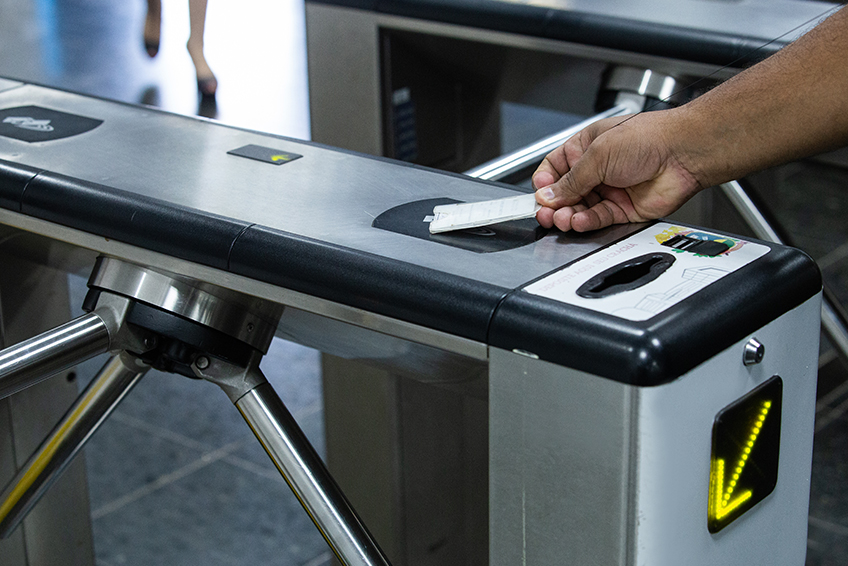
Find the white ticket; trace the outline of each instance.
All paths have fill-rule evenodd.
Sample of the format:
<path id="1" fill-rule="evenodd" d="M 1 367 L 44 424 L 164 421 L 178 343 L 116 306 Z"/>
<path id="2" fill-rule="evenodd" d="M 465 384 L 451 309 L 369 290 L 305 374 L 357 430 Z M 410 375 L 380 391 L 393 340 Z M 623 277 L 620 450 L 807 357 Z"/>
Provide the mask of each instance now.
<path id="1" fill-rule="evenodd" d="M 534 194 L 525 194 L 518 196 L 479 202 L 442 205 L 434 207 L 434 217 L 429 226 L 430 234 L 490 225 L 502 222 L 530 218 L 542 207 L 536 202 Z"/>

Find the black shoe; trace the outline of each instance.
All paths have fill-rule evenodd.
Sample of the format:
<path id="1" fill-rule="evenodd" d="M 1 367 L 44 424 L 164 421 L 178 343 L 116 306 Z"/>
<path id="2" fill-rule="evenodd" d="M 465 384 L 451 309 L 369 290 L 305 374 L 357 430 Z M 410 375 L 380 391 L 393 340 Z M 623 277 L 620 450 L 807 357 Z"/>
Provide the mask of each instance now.
<path id="1" fill-rule="evenodd" d="M 197 80 L 197 86 L 198 90 L 202 97 L 207 98 L 214 98 L 216 94 L 218 84 L 216 79 L 213 75 L 212 77 L 204 78 L 203 79 L 199 78 Z"/>

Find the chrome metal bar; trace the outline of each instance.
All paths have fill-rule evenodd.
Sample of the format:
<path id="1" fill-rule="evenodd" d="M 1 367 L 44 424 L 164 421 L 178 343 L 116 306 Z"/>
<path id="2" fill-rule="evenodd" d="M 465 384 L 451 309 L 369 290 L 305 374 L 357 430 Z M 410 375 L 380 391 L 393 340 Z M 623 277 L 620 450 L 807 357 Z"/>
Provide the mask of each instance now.
<path id="1" fill-rule="evenodd" d="M 107 326 L 97 314 L 89 313 L 23 342 L 0 351 L 0 400 L 44 380 L 61 371 L 108 350 L 110 340 Z"/>
<path id="2" fill-rule="evenodd" d="M 845 362 L 848 362 L 848 326 L 846 326 L 845 320 L 838 315 L 834 306 L 826 295 L 823 297 L 822 310 L 822 326 L 826 335 L 833 346 Z"/>
<path id="3" fill-rule="evenodd" d="M 778 234 L 756 206 L 742 186 L 736 181 L 730 181 L 719 186 L 722 191 L 746 223 L 758 238 L 775 243 L 784 243 Z M 822 329 L 844 362 L 848 363 L 848 322 L 841 317 L 829 294 L 825 293 L 823 297 L 822 308 Z"/>
<path id="4" fill-rule="evenodd" d="M 753 231 L 758 238 L 775 243 L 783 243 L 780 237 L 753 202 L 747 193 L 738 181 L 730 181 L 719 186 L 722 191 L 737 211 L 742 217 L 744 221 Z"/>
<path id="5" fill-rule="evenodd" d="M 21 468 L 0 495 L 0 538 L 7 538 L 71 462 L 86 442 L 145 373 L 149 366 L 124 351 L 110 359 L 49 435 Z"/>
<path id="6" fill-rule="evenodd" d="M 465 172 L 464 174 L 479 179 L 497 181 L 541 161 L 544 157 L 571 137 L 588 126 L 602 119 L 638 112 L 641 108 L 636 107 L 635 104 L 618 104 L 612 108 L 596 115 L 557 133 L 546 137 L 534 143 L 490 161 Z"/>
<path id="7" fill-rule="evenodd" d="M 238 399 L 235 404 L 341 563 L 346 566 L 388 566 L 389 562 L 350 505 L 292 416 L 271 386 L 266 382 L 257 386 Z"/>

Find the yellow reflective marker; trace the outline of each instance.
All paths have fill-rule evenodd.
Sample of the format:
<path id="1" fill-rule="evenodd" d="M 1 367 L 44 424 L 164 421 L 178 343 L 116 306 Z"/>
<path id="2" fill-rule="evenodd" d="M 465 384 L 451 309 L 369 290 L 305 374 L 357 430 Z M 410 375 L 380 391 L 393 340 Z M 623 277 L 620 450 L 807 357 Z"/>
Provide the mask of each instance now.
<path id="1" fill-rule="evenodd" d="M 775 376 L 765 383 L 734 403 L 722 410 L 716 418 L 713 428 L 713 446 L 710 464 L 710 477 L 708 507 L 708 525 L 710 532 L 716 533 L 743 514 L 773 491 L 777 481 L 779 452 L 782 382 L 779 377 Z"/>

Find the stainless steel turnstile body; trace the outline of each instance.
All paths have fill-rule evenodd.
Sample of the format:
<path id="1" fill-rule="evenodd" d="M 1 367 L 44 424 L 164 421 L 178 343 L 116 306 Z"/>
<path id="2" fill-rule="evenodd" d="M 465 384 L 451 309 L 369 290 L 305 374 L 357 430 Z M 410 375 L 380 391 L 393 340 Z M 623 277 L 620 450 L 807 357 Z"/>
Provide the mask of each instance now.
<path id="1" fill-rule="evenodd" d="M 283 306 L 275 334 L 387 373 L 383 386 L 397 389 L 400 399 L 438 399 L 436 404 L 413 403 L 414 416 L 377 398 L 370 412 L 359 412 L 366 383 L 349 374 L 349 398 L 328 399 L 326 411 L 349 411 L 352 423 L 403 416 L 383 437 L 358 438 L 342 468 L 330 466 L 355 508 L 394 564 L 709 564 L 735 562 L 798 564 L 805 551 L 821 282 L 813 262 L 796 250 L 663 223 L 614 227 L 588 236 L 545 233 L 531 220 L 464 234 L 430 237 L 423 219 L 435 202 L 478 200 L 516 195 L 513 188 L 278 137 L 0 79 L 0 226 L 4 251 L 54 270 L 80 272 L 115 261 L 138 270 Z M 773 490 L 750 489 L 763 499 L 710 532 L 715 518 L 736 505 L 710 447 L 726 438 L 741 399 L 761 400 L 761 386 L 771 387 L 779 375 L 782 406 L 779 431 L 767 444 L 779 448 L 779 458 L 762 467 L 777 475 Z M 585 302 L 552 291 L 597 276 Z M 623 257 L 637 249 L 659 255 L 624 268 Z M 613 310 L 604 307 L 608 287 L 627 300 Z M 91 554 L 65 545 L 62 551 L 84 564 Z M 19 538 L 0 542 L 0 549 L 24 552 Z M 397 535 L 411 524 L 398 511 L 408 512 L 423 527 Z M 192 361 L 193 372 L 201 377 L 210 359 Z M 94 288 L 119 292 L 117 287 L 92 278 Z M 2 293 L 15 292 L 4 272 Z M 68 503 L 43 500 L 35 509 Z M 423 457 L 431 463 L 407 473 Z M 23 564 L 47 564 L 30 555 Z M 413 506 L 396 505 L 400 493 Z M 404 458 L 403 474 L 391 465 Z M 4 484 L 12 473 L 3 462 Z M 734 448 L 727 461 L 742 459 Z"/>
<path id="2" fill-rule="evenodd" d="M 649 565 L 765 563 L 804 564 L 809 486 L 809 469 L 782 459 L 774 499 L 762 501 L 758 512 L 714 535 L 707 530 L 706 521 L 710 475 L 710 437 L 702 432 L 711 429 L 718 411 L 775 375 L 797 375 L 799 379 L 784 389 L 784 406 L 780 458 L 793 454 L 805 458 L 812 456 L 812 439 L 799 431 L 813 428 L 818 335 L 816 300 L 756 332 L 768 345 L 768 360 L 750 370 L 739 362 L 747 340 L 743 340 L 669 384 L 651 388 L 626 386 L 501 350 L 490 351 L 490 411 L 500 416 L 490 421 L 491 521 L 491 564 L 618 564 Z M 806 333 L 785 332 L 790 328 L 808 328 Z"/>

